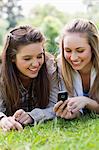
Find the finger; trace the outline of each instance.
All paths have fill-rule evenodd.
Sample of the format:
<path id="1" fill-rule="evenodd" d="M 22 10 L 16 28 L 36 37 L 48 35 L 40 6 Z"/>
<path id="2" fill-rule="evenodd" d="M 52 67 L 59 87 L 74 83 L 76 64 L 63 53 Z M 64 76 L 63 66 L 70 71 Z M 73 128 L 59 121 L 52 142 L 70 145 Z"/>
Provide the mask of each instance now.
<path id="1" fill-rule="evenodd" d="M 64 108 L 67 107 L 67 101 L 66 99 L 63 103 L 63 105 L 62 103 L 59 108 L 62 112 Z"/>
<path id="2" fill-rule="evenodd" d="M 61 104 L 59 108 L 58 108 L 56 112 L 56 116 L 61 116 L 63 112 L 66 108 L 67 104 L 67 101 L 64 101 L 63 104 Z"/>
<path id="3" fill-rule="evenodd" d="M 27 120 L 29 116 L 27 114 L 23 115 L 20 119 L 19 122 L 22 124 Z"/>
<path id="4" fill-rule="evenodd" d="M 58 109 L 63 103 L 63 101 L 61 101 L 57 102 L 54 106 L 53 110 L 55 113 Z"/>
<path id="5" fill-rule="evenodd" d="M 11 128 L 14 129 L 15 129 L 15 118 L 14 117 L 10 117 L 8 118 L 11 124 L 12 124 Z"/>
<path id="6" fill-rule="evenodd" d="M 19 117 L 23 112 L 25 110 L 22 109 L 17 110 L 14 114 L 13 117 L 18 118 L 19 118 Z"/>
<path id="7" fill-rule="evenodd" d="M 70 106 L 71 105 L 67 105 L 67 107 L 68 111 L 72 111 L 78 107 L 76 103 L 74 103 Z"/>
<path id="8" fill-rule="evenodd" d="M 65 119 L 71 119 L 72 115 L 71 112 L 68 112 L 65 117 Z"/>
<path id="9" fill-rule="evenodd" d="M 18 122 L 16 120 L 15 126 L 17 130 L 22 130 L 23 129 L 22 125 Z"/>
<path id="10" fill-rule="evenodd" d="M 67 108 L 65 109 L 64 109 L 61 115 L 61 118 L 65 118 L 66 115 L 68 111 L 67 112 Z"/>
<path id="11" fill-rule="evenodd" d="M 18 116 L 15 118 L 15 120 L 20 122 L 21 119 L 24 118 L 24 117 L 26 113 L 26 112 L 22 110 L 23 111 L 18 112 L 20 113 L 16 115 Z"/>
<path id="12" fill-rule="evenodd" d="M 8 129 L 4 128 L 1 129 L 5 132 L 10 131 Z"/>
<path id="13" fill-rule="evenodd" d="M 15 122 L 14 117 L 10 117 L 8 118 L 9 120 L 12 124 L 12 125 L 11 129 L 15 129 L 19 130 L 22 129 L 22 125 L 16 121 Z"/>
<path id="14" fill-rule="evenodd" d="M 33 121 L 29 118 L 28 118 L 22 123 L 25 125 L 26 125 L 32 122 Z"/>
<path id="15" fill-rule="evenodd" d="M 79 111 L 80 108 L 78 107 L 74 107 L 76 108 L 72 109 L 72 112 L 75 113 L 78 111 Z"/>
<path id="16" fill-rule="evenodd" d="M 74 101 L 70 99 L 68 101 L 68 106 L 72 106 L 74 103 Z"/>
<path id="17" fill-rule="evenodd" d="M 23 123 L 21 122 L 25 121 L 26 117 L 28 116 L 26 112 L 24 110 L 23 113 L 17 118 L 16 118 L 18 122 Z"/>
<path id="18" fill-rule="evenodd" d="M 2 122 L 1 125 L 2 123 L 2 128 L 7 128 L 5 129 L 9 130 L 13 128 L 13 124 L 11 122 L 8 117 L 7 118 L 3 118 Z"/>

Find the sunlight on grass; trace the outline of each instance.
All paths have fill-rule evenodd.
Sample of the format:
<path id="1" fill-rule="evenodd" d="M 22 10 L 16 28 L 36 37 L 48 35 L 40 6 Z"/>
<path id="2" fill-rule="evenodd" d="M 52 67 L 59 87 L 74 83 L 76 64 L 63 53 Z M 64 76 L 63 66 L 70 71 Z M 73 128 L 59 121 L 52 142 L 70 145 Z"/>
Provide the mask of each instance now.
<path id="1" fill-rule="evenodd" d="M 79 119 L 71 120 L 73 121 L 61 119 L 59 118 L 52 121 L 48 121 L 45 123 L 34 126 L 35 127 L 26 126 L 23 131 L 20 132 L 16 131 L 12 131 L 5 133 L 1 131 L 0 132 L 0 150 L 44 150 L 88 150 L 97 150 L 99 146 L 98 142 L 99 136 L 99 126 L 98 128 L 99 123 L 98 114 L 97 116 L 93 116 L 89 117 L 89 116 L 82 117 L 82 118 L 78 120 Z"/>

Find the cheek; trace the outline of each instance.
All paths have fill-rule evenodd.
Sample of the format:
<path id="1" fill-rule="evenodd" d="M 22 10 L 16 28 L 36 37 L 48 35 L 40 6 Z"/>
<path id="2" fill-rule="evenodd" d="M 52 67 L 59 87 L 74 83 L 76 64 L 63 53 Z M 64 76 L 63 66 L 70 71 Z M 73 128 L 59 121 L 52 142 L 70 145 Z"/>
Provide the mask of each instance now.
<path id="1" fill-rule="evenodd" d="M 64 51 L 64 56 L 66 60 L 70 60 L 71 54 Z"/>
<path id="2" fill-rule="evenodd" d="M 92 54 L 91 51 L 87 51 L 89 52 L 86 52 L 81 56 L 86 59 L 91 59 L 92 58 Z"/>
<path id="3" fill-rule="evenodd" d="M 40 61 L 40 63 L 39 61 L 40 65 L 43 65 L 44 61 L 44 56 Z"/>
<path id="4" fill-rule="evenodd" d="M 23 69 L 27 67 L 28 67 L 28 63 L 26 63 L 26 62 L 21 60 L 17 60 L 16 63 L 17 68 L 19 69 Z"/>

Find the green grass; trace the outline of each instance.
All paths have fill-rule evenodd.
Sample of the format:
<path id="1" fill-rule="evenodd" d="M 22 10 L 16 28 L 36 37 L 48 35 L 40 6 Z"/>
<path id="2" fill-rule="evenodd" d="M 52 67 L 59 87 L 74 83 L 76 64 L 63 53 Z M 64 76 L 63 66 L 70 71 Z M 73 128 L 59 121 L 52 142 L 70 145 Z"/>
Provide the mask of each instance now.
<path id="1" fill-rule="evenodd" d="M 92 115 L 89 117 L 90 116 L 85 116 L 79 119 L 71 120 L 73 121 L 68 120 L 60 119 L 59 118 L 52 121 L 48 121 L 45 123 L 34 126 L 35 127 L 26 126 L 23 131 L 19 132 L 20 131 L 12 131 L 5 133 L 0 130 L 0 150 L 98 150 L 99 148 L 99 116 L 97 115 Z"/>

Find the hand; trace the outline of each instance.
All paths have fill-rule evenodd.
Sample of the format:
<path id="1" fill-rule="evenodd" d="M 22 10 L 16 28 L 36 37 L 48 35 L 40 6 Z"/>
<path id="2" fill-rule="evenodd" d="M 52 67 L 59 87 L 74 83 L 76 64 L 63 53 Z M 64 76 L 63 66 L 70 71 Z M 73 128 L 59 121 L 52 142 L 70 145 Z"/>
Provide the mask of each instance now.
<path id="1" fill-rule="evenodd" d="M 57 102 L 54 106 L 53 110 L 56 114 L 56 115 L 61 117 L 61 116 L 63 112 L 63 109 L 66 113 L 67 112 L 67 108 L 66 110 L 67 105 L 67 101 L 62 102 L 64 101 L 61 101 Z"/>
<path id="2" fill-rule="evenodd" d="M 15 122 L 15 118 L 11 116 L 9 117 L 3 117 L 0 121 L 0 126 L 3 130 L 4 131 L 8 131 L 12 129 L 21 130 L 23 129 L 22 125 L 20 123 L 16 121 Z"/>
<path id="3" fill-rule="evenodd" d="M 80 97 L 74 97 L 70 98 L 67 100 L 68 102 L 67 106 L 67 110 L 73 113 L 77 112 L 78 111 L 86 106 L 90 100 L 90 98 L 82 96 L 78 96 Z"/>
<path id="4" fill-rule="evenodd" d="M 20 109 L 16 111 L 13 116 L 15 117 L 15 120 L 24 125 L 26 125 L 33 122 L 33 119 L 29 116 L 27 112 L 26 112 L 22 109 Z"/>
<path id="5" fill-rule="evenodd" d="M 66 119 L 73 119 L 79 117 L 80 113 L 79 111 L 78 111 L 74 113 L 73 113 L 69 111 L 68 111 L 67 107 L 68 101 L 66 100 L 67 101 L 62 102 L 64 101 L 58 101 L 60 102 L 56 103 L 53 109 L 54 112 L 56 112 L 56 115 L 59 117 Z"/>
<path id="6" fill-rule="evenodd" d="M 80 112 L 78 111 L 74 113 L 73 113 L 69 111 L 66 111 L 68 112 L 63 114 L 62 113 L 61 118 L 67 119 L 71 119 L 78 118 L 80 116 Z"/>

